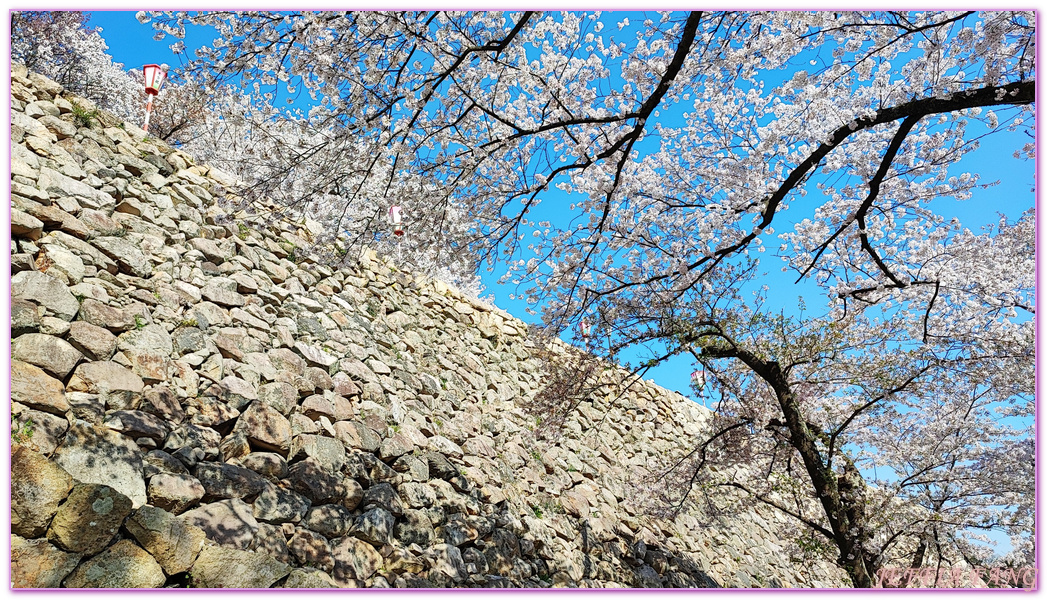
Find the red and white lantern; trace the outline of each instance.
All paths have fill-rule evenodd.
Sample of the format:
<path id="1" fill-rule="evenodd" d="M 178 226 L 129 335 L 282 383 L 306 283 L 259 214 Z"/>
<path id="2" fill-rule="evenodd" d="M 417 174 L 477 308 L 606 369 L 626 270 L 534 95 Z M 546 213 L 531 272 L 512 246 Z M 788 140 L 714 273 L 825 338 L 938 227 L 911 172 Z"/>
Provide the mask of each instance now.
<path id="1" fill-rule="evenodd" d="M 397 205 L 394 205 L 389 208 L 388 215 L 388 220 L 393 232 L 397 236 L 403 236 L 404 232 L 402 224 L 402 211 L 401 207 Z"/>
<path id="2" fill-rule="evenodd" d="M 145 82 L 146 94 L 153 96 L 158 95 L 166 78 L 168 67 L 165 65 L 150 64 L 143 66 L 143 70 Z"/>
<path id="3" fill-rule="evenodd" d="M 691 381 L 692 385 L 696 388 L 698 392 L 702 392 L 706 383 L 704 370 L 701 366 L 691 374 Z"/>
<path id="4" fill-rule="evenodd" d="M 580 323 L 580 333 L 582 338 L 587 340 L 590 336 L 591 332 L 591 326 L 587 318 L 583 318 Z"/>
<path id="5" fill-rule="evenodd" d="M 165 64 L 162 65 L 150 64 L 143 66 L 143 71 L 145 83 L 145 89 L 148 99 L 143 130 L 148 131 L 149 122 L 152 108 L 153 100 L 159 93 L 165 81 L 169 67 Z"/>

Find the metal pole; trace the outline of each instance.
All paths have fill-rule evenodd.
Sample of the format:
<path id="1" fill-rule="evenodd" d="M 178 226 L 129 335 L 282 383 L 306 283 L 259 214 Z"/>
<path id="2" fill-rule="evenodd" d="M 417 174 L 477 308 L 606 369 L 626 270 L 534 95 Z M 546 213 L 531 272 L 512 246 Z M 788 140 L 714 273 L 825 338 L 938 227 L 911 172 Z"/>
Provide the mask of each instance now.
<path id="1" fill-rule="evenodd" d="M 153 100 L 153 95 L 149 94 L 146 108 L 145 121 L 144 125 L 143 130 L 147 132 L 148 130 L 151 113 Z"/>

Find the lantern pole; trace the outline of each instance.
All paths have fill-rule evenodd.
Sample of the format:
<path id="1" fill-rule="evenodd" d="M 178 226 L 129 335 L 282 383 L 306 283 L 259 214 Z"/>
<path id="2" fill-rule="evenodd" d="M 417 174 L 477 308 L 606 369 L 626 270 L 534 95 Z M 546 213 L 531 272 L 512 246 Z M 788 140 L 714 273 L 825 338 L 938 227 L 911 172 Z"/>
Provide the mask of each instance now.
<path id="1" fill-rule="evenodd" d="M 148 100 L 145 111 L 145 117 L 143 129 L 146 132 L 148 132 L 149 125 L 153 103 L 153 95 L 147 94 Z"/>
<path id="2" fill-rule="evenodd" d="M 398 263 L 402 264 L 402 242 L 405 235 L 405 231 L 402 222 L 402 208 L 398 205 L 391 205 L 387 214 L 388 221 L 397 240 L 398 256 Z"/>

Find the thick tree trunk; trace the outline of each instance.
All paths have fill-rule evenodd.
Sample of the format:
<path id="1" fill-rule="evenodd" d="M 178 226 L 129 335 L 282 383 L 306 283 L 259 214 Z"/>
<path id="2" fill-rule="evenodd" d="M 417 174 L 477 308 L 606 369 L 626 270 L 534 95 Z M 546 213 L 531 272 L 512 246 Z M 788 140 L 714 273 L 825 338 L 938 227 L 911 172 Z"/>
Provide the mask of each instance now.
<path id="1" fill-rule="evenodd" d="M 861 493 L 864 483 L 853 464 L 848 464 L 846 476 L 838 479 L 817 447 L 816 443 L 821 432 L 812 431 L 788 382 L 788 377 L 777 362 L 762 359 L 750 352 L 737 348 L 727 349 L 705 349 L 706 353 L 714 356 L 738 358 L 769 384 L 775 393 L 790 436 L 790 443 L 800 454 L 814 489 L 822 505 L 839 552 L 838 564 L 848 573 L 855 588 L 873 588 L 874 563 L 867 558 L 865 545 L 866 532 L 864 497 Z"/>

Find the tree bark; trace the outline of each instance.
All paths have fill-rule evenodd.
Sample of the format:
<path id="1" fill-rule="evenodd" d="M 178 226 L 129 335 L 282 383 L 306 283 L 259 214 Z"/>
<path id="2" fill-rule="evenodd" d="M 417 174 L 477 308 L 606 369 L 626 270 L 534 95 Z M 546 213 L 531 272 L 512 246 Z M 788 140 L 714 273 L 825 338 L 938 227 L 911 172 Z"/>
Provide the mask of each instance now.
<path id="1" fill-rule="evenodd" d="M 848 460 L 844 477 L 838 479 L 819 450 L 816 443 L 822 433 L 809 426 L 798 401 L 789 384 L 787 375 L 776 361 L 765 360 L 746 350 L 735 347 L 731 348 L 704 348 L 702 354 L 715 358 L 738 358 L 772 387 L 789 431 L 790 443 L 799 453 L 823 508 L 839 552 L 838 564 L 847 572 L 855 587 L 870 588 L 874 585 L 875 561 L 869 559 L 865 545 L 866 540 L 865 505 L 864 496 L 859 492 L 865 486 L 860 474 Z"/>

